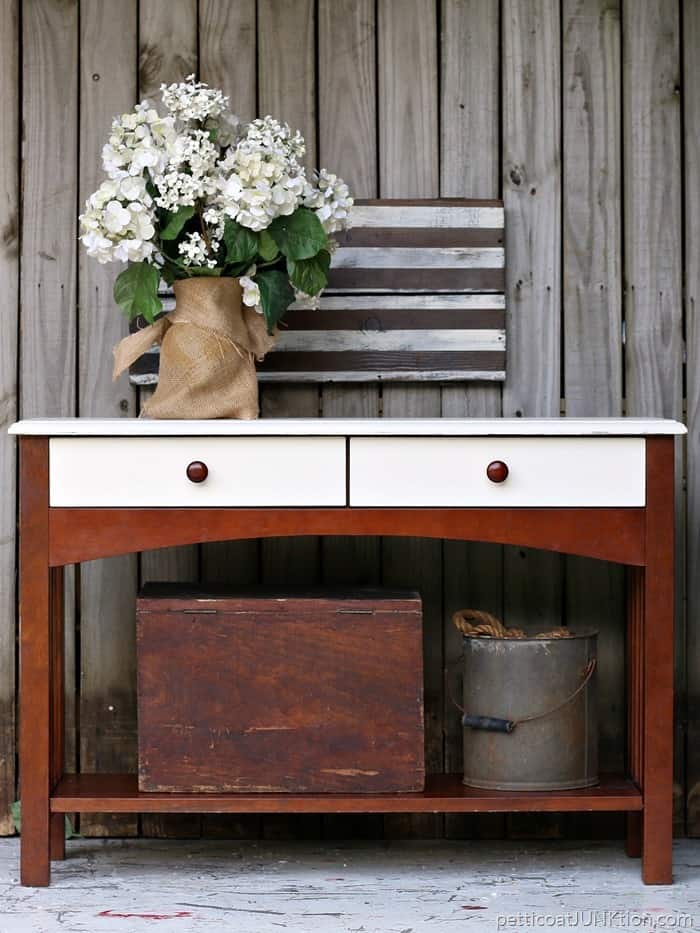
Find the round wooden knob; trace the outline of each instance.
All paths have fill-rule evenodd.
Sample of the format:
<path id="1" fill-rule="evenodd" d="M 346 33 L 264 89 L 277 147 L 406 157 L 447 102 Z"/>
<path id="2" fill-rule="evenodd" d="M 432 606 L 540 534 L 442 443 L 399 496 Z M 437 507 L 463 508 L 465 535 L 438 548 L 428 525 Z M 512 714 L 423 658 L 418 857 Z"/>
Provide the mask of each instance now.
<path id="1" fill-rule="evenodd" d="M 492 462 L 487 466 L 486 473 L 489 480 L 494 483 L 503 483 L 507 478 L 509 474 L 509 469 L 506 463 L 502 461 L 497 460 Z"/>
<path id="2" fill-rule="evenodd" d="M 201 483 L 205 481 L 208 475 L 208 467 L 203 461 L 193 461 L 186 467 L 186 474 L 189 480 L 194 483 Z"/>

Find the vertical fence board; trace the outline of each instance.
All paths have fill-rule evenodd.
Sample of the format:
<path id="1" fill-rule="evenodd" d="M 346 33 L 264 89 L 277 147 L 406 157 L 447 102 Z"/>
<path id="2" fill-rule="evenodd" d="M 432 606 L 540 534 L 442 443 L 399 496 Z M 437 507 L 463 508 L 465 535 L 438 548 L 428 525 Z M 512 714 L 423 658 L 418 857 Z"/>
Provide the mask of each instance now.
<path id="1" fill-rule="evenodd" d="M 166 0 L 139 0 L 139 96 L 159 100 L 159 84 L 181 81 L 190 73 L 196 73 L 198 65 L 197 0 L 181 0 L 177 8 L 177 15 L 173 15 L 173 5 Z M 197 581 L 199 577 L 199 549 L 193 546 L 164 549 L 145 553 L 141 556 L 141 582 L 157 580 L 164 581 Z M 201 818 L 194 814 L 144 814 L 141 818 L 143 835 L 163 837 L 197 836 L 200 832 Z M 145 398 L 149 392 L 141 390 L 141 400 Z"/>
<path id="2" fill-rule="evenodd" d="M 503 412 L 506 416 L 558 416 L 560 404 L 560 163 L 560 12 L 558 0 L 524 0 L 503 6 L 503 178 L 506 215 L 506 298 L 509 310 L 509 378 L 504 387 Z M 559 622 L 562 610 L 562 560 L 558 555 L 518 548 L 506 548 L 504 570 L 504 611 L 508 625 L 548 626 Z M 558 820 L 518 815 L 509 821 L 514 836 L 542 831 L 549 834 L 558 832 Z"/>
<path id="3" fill-rule="evenodd" d="M 255 0 L 239 0 L 235 4 L 224 0 L 199 0 L 199 77 L 213 87 L 221 88 L 228 96 L 230 109 L 243 120 L 252 120 L 256 115 L 256 15 Z"/>
<path id="4" fill-rule="evenodd" d="M 320 0 L 318 14 L 319 122 L 319 164 L 338 174 L 348 182 L 355 197 L 374 197 L 377 191 L 375 0 Z M 380 543 L 376 537 L 330 537 L 322 540 L 322 572 L 324 582 L 335 584 L 358 584 L 379 583 L 381 573 Z M 324 417 L 378 417 L 380 405 L 379 387 L 375 384 L 360 386 L 331 384 L 321 388 L 322 409 Z M 324 838 L 382 837 L 383 817 L 377 814 L 360 815 L 328 815 L 323 818 Z"/>
<path id="5" fill-rule="evenodd" d="M 0 338 L 0 485 L 3 493 L 0 502 L 0 578 L 3 582 L 0 592 L 0 835 L 7 835 L 15 830 L 9 807 L 15 798 L 15 653 L 16 619 L 15 558 L 16 536 L 16 440 L 7 435 L 7 428 L 16 419 L 18 410 L 17 351 L 19 300 L 19 234 L 20 212 L 19 171 L 19 10 L 18 1 L 11 0 L 0 7 L 0 276 L 4 289 Z"/>
<path id="6" fill-rule="evenodd" d="M 20 416 L 71 416 L 76 414 L 76 296 L 78 84 L 78 4 L 69 0 L 38 0 L 22 7 L 22 219 L 20 265 Z M 66 767 L 74 769 L 76 756 L 75 693 L 75 575 L 71 567 L 65 572 Z"/>
<path id="7" fill-rule="evenodd" d="M 697 92 L 700 82 L 700 4 L 695 0 L 686 0 L 683 5 L 684 119 L 685 166 L 685 256 L 687 367 L 687 494 L 687 639 L 686 644 L 687 672 L 687 709 L 688 713 L 686 779 L 687 833 L 692 836 L 700 836 L 700 96 Z"/>
<path id="8" fill-rule="evenodd" d="M 441 41 L 441 166 L 440 192 L 442 197 L 498 197 L 500 181 L 499 150 L 500 114 L 499 76 L 500 62 L 499 35 L 499 5 L 487 0 L 447 0 L 442 4 Z M 475 543 L 445 542 L 443 550 L 444 574 L 444 652 L 446 665 L 461 654 L 461 637 L 452 624 L 452 615 L 457 609 L 469 607 L 486 609 L 499 615 L 502 611 L 502 548 Z M 501 413 L 501 386 L 463 385 L 442 387 L 441 412 L 444 417 L 498 417 Z M 445 698 L 445 771 L 461 773 L 463 732 L 460 714 L 446 693 Z M 451 814 L 445 817 L 445 834 L 457 838 L 480 831 L 482 823 L 504 823 L 501 814 L 474 818 Z"/>
<path id="9" fill-rule="evenodd" d="M 316 165 L 316 93 L 315 70 L 315 3 L 311 0 L 258 0 L 258 93 L 261 115 L 269 114 L 287 123 L 294 129 L 299 129 L 306 140 L 306 163 L 310 168 Z"/>
<path id="10" fill-rule="evenodd" d="M 625 282 L 626 351 L 625 355 L 627 414 L 641 416 L 682 417 L 682 253 L 679 14 L 678 5 L 658 0 L 640 4 L 623 1 L 623 107 Z M 684 743 L 680 713 L 684 706 L 685 642 L 682 602 L 676 606 L 676 707 L 675 778 L 680 784 L 684 767 Z M 678 458 L 677 545 L 679 581 L 683 570 L 684 526 L 681 495 L 682 465 Z M 684 821 L 684 802 L 679 787 L 675 796 L 674 818 L 679 827 Z"/>
<path id="11" fill-rule="evenodd" d="M 132 555 L 109 560 L 89 562 L 82 567 L 80 579 L 80 664 L 80 769 L 87 772 L 134 772 L 136 765 L 136 738 L 134 605 L 138 563 Z M 131 109 L 135 103 L 137 68 L 137 12 L 135 0 L 121 4 L 120 28 L 112 31 L 113 5 L 105 0 L 95 0 L 82 10 L 80 21 L 80 121 L 79 190 L 80 206 L 103 179 L 100 153 L 113 117 Z M 135 398 L 126 376 L 113 384 L 111 376 L 111 348 L 129 329 L 112 298 L 114 268 L 98 264 L 81 250 L 79 254 L 79 415 L 87 417 L 115 417 L 135 414 Z M 84 815 L 81 820 L 82 835 L 135 835 L 139 830 L 136 816 L 111 814 Z"/>
<path id="12" fill-rule="evenodd" d="M 269 114 L 301 130 L 306 140 L 306 165 L 312 168 L 316 161 L 315 3 L 310 0 L 258 0 L 258 96 L 261 115 Z M 301 583 L 319 582 L 321 574 L 319 538 L 308 537 L 263 541 L 262 546 L 262 578 L 264 582 Z M 269 385 L 261 392 L 261 412 L 264 417 L 317 417 L 319 413 L 319 387 L 314 385 Z M 263 832 L 267 838 L 283 838 L 292 836 L 319 837 L 321 829 L 321 819 L 313 815 L 301 815 L 293 817 L 277 816 L 264 817 Z"/>
<path id="13" fill-rule="evenodd" d="M 563 223 L 563 255 L 564 341 L 566 415 L 574 417 L 621 416 L 622 410 L 621 168 L 620 25 L 619 3 L 608 0 L 563 0 L 563 170 L 565 197 Z M 607 772 L 625 769 L 625 678 L 624 571 L 618 566 L 580 558 L 566 559 L 566 620 L 571 629 L 591 628 L 599 630 L 597 684 L 600 709 L 606 711 L 600 720 L 600 767 Z"/>
<path id="14" fill-rule="evenodd" d="M 378 8 L 379 193 L 381 197 L 435 197 L 439 194 L 438 111 L 438 43 L 436 5 L 430 0 L 410 0 L 398 5 L 388 0 L 380 0 Z M 430 772 L 443 770 L 442 584 L 441 543 L 424 539 L 384 539 L 382 546 L 383 578 L 386 583 L 415 586 L 423 595 L 426 735 L 426 769 Z M 385 417 L 423 417 L 440 415 L 440 390 L 438 386 L 416 386 L 386 385 L 383 392 L 383 413 Z M 434 836 L 442 833 L 443 818 L 439 815 L 385 817 L 387 835 Z"/>

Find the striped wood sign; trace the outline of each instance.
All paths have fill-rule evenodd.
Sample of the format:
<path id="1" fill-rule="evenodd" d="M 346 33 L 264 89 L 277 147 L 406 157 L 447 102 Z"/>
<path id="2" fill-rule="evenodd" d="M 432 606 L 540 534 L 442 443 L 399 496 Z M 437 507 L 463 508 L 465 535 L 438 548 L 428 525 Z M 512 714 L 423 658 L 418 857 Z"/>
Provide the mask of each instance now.
<path id="1" fill-rule="evenodd" d="M 395 200 L 361 201 L 352 209 L 350 229 L 337 236 L 339 247 L 333 257 L 329 284 L 317 309 L 298 301 L 287 312 L 275 350 L 258 366 L 260 380 L 282 382 L 505 380 L 504 218 L 502 202 L 452 199 L 413 201 Z M 133 365 L 130 379 L 140 385 L 157 381 L 158 350 L 156 346 Z M 164 302 L 166 310 L 173 307 L 171 294 Z"/>

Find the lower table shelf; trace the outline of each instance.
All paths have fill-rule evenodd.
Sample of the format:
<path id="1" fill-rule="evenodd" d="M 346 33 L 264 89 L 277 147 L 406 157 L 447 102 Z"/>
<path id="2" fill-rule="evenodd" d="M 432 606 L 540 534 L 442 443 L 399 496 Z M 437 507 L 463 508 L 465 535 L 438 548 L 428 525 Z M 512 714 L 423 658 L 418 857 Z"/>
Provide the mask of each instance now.
<path id="1" fill-rule="evenodd" d="M 642 794 L 634 782 L 620 775 L 603 775 L 597 787 L 578 790 L 517 792 L 485 790 L 466 787 L 461 783 L 461 775 L 429 775 L 424 792 L 374 795 L 345 794 L 203 794 L 139 792 L 136 775 L 98 774 L 64 775 L 51 795 L 50 806 L 52 812 L 105 812 L 264 813 L 370 813 L 460 812 L 571 811 L 630 811 L 642 809 Z"/>

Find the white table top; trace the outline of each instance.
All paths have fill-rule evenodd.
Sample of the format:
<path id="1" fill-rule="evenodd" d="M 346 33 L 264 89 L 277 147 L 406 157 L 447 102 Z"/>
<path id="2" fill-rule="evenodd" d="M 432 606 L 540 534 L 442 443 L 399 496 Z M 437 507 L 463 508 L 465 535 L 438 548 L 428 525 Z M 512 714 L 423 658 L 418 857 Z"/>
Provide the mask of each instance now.
<path id="1" fill-rule="evenodd" d="M 686 427 L 679 422 L 668 419 L 624 418 L 502 418 L 496 419 L 426 418 L 410 419 L 370 418 L 344 419 L 322 418 L 314 419 L 290 418 L 247 421 L 233 420 L 159 420 L 124 418 L 107 419 L 87 418 L 25 419 L 9 427 L 9 434 L 57 437 L 73 436 L 78 437 L 107 436 L 117 437 L 196 436 L 434 436 L 632 436 L 681 435 L 687 433 Z"/>

